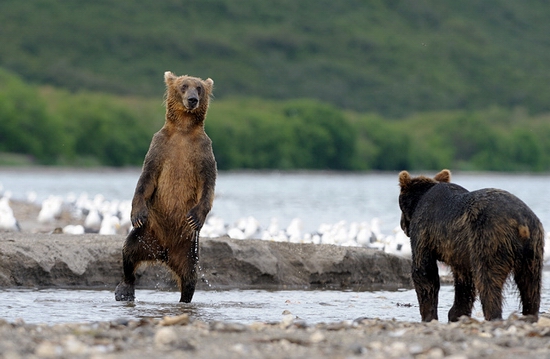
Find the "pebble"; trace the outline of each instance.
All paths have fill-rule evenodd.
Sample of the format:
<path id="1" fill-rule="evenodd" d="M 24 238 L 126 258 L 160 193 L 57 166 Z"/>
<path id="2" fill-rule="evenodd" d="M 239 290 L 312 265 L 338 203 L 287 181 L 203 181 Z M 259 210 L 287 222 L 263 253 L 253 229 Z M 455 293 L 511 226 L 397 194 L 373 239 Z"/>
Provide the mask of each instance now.
<path id="1" fill-rule="evenodd" d="M 183 314 L 179 316 L 167 316 L 162 319 L 159 324 L 159 325 L 164 326 L 181 325 L 185 325 L 189 324 L 190 319 L 188 314 Z"/>
<path id="2" fill-rule="evenodd" d="M 537 326 L 540 327 L 550 327 L 550 318 L 546 317 L 540 317 L 538 321 L 537 322 Z"/>
<path id="3" fill-rule="evenodd" d="M 319 343 L 326 339 L 323 333 L 319 331 L 315 331 L 310 337 L 309 339 L 311 343 Z"/>
<path id="4" fill-rule="evenodd" d="M 178 339 L 178 336 L 175 330 L 171 327 L 163 327 L 157 331 L 154 338 L 154 342 L 156 346 L 161 347 L 175 343 Z"/>
<path id="5" fill-rule="evenodd" d="M 62 354 L 62 350 L 61 346 L 53 344 L 53 343 L 47 341 L 40 343 L 36 348 L 35 353 L 38 357 L 49 358 L 53 358 L 58 357 Z"/>

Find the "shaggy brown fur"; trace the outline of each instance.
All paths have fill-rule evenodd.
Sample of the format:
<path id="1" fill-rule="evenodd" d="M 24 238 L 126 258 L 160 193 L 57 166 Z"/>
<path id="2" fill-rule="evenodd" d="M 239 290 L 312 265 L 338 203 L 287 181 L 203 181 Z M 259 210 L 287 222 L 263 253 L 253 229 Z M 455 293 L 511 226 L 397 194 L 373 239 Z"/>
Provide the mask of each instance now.
<path id="1" fill-rule="evenodd" d="M 524 315 L 538 316 L 540 302 L 544 244 L 544 230 L 537 216 L 519 199 L 506 191 L 495 189 L 483 189 L 471 192 L 458 185 L 450 183 L 450 172 L 444 169 L 432 179 L 424 176 L 412 178 L 406 170 L 399 174 L 400 193 L 399 204 L 402 212 L 401 227 L 410 238 L 412 250 L 412 275 L 423 321 L 437 320 L 438 291 L 440 287 L 437 264 L 438 260 L 450 265 L 454 276 L 455 296 L 454 303 L 448 314 L 449 321 L 457 321 L 461 315 L 470 316 L 478 290 L 485 320 L 502 319 L 502 292 L 504 284 L 511 272 L 518 288 Z"/>
<path id="2" fill-rule="evenodd" d="M 191 302 L 197 279 L 198 247 L 199 233 L 212 206 L 217 169 L 210 140 L 203 129 L 214 81 L 186 76 L 176 77 L 172 72 L 165 72 L 166 92 L 166 118 L 164 126 L 154 135 L 144 162 L 142 172 L 137 185 L 132 203 L 131 220 L 134 227 L 127 237 L 123 249 L 123 265 L 124 277 L 115 290 L 115 300 L 134 301 L 135 270 L 142 262 L 161 262 L 166 264 L 176 275 L 179 280 L 182 302 Z"/>

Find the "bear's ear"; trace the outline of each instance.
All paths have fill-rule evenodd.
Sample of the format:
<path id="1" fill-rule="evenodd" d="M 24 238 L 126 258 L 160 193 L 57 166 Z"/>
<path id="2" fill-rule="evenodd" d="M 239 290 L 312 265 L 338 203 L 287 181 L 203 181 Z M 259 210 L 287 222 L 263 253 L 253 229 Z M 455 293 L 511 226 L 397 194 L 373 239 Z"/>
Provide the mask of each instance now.
<path id="1" fill-rule="evenodd" d="M 451 180 L 451 172 L 447 169 L 442 170 L 442 171 L 435 175 L 434 179 L 439 182 L 445 182 L 449 183 Z"/>
<path id="2" fill-rule="evenodd" d="M 166 71 L 164 74 L 165 84 L 168 85 L 172 83 L 177 77 L 170 71 Z"/>
<path id="3" fill-rule="evenodd" d="M 409 173 L 407 171 L 403 171 L 399 173 L 399 184 L 402 189 L 406 188 L 411 182 L 411 178 Z"/>
<path id="4" fill-rule="evenodd" d="M 211 89 L 214 83 L 214 81 L 210 78 L 209 78 L 204 81 L 206 85 L 207 84 Z"/>

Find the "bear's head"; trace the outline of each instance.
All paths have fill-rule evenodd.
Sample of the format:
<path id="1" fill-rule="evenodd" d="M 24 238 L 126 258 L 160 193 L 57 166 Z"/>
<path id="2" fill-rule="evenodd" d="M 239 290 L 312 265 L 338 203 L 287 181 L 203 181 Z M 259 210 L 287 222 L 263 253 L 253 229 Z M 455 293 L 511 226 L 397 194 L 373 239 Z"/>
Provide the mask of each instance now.
<path id="1" fill-rule="evenodd" d="M 407 171 L 403 171 L 399 173 L 399 183 L 400 187 L 399 204 L 402 214 L 400 223 L 401 227 L 407 236 L 409 236 L 409 228 L 411 219 L 418 203 L 424 194 L 436 184 L 442 182 L 450 183 L 451 175 L 450 170 L 444 169 L 432 178 L 426 177 L 425 176 L 411 177 Z"/>
<path id="2" fill-rule="evenodd" d="M 213 80 L 209 78 L 205 80 L 196 77 L 186 76 L 177 76 L 167 70 L 164 75 L 166 87 L 166 103 L 168 109 L 180 114 L 184 113 L 199 114 L 205 115 L 208 108 L 209 102 L 213 87 Z"/>

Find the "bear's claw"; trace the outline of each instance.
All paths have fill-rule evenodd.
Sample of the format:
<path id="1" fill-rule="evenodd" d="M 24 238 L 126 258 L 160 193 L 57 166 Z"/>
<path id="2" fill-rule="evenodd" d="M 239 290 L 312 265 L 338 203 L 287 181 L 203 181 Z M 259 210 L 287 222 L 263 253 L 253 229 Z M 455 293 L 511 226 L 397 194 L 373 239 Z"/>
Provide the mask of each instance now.
<path id="1" fill-rule="evenodd" d="M 198 226 L 196 221 L 195 220 L 193 216 L 189 215 L 187 218 L 187 223 L 191 226 L 194 231 L 198 230 Z"/>

